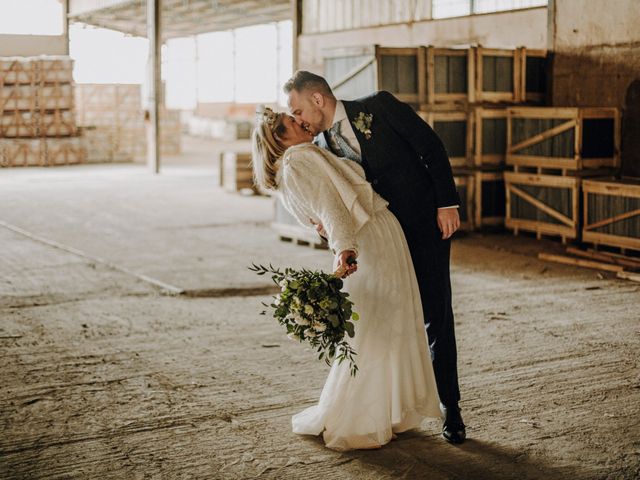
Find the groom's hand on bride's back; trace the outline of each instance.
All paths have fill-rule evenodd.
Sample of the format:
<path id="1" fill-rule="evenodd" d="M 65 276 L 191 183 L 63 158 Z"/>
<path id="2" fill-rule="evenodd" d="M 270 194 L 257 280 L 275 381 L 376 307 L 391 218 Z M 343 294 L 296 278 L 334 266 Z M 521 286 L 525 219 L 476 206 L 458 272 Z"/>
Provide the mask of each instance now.
<path id="1" fill-rule="evenodd" d="M 437 223 L 439 228 L 442 233 L 442 239 L 448 239 L 457 231 L 460 226 L 460 220 L 458 210 L 458 208 L 439 208 L 437 212 Z"/>

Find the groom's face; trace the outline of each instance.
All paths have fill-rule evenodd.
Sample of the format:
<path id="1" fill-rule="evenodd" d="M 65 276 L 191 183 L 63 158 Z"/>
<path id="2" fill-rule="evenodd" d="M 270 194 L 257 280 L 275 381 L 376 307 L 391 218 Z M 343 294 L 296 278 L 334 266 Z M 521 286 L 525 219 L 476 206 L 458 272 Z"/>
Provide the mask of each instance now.
<path id="1" fill-rule="evenodd" d="M 326 129 L 326 116 L 323 108 L 325 104 L 323 94 L 309 90 L 300 91 L 292 90 L 288 95 L 288 104 L 291 114 L 299 125 L 315 136 Z"/>

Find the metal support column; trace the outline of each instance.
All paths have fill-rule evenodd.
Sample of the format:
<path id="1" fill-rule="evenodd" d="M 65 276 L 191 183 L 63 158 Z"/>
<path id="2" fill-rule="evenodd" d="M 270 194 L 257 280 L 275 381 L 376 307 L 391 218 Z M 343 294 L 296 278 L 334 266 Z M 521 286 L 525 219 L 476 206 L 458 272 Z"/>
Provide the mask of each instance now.
<path id="1" fill-rule="evenodd" d="M 159 173 L 160 167 L 160 132 L 159 111 L 161 92 L 161 48 L 162 44 L 161 27 L 161 0 L 147 0 L 147 36 L 149 43 L 148 70 L 148 90 L 147 107 L 145 115 L 145 119 L 147 134 L 147 164 L 153 173 Z"/>

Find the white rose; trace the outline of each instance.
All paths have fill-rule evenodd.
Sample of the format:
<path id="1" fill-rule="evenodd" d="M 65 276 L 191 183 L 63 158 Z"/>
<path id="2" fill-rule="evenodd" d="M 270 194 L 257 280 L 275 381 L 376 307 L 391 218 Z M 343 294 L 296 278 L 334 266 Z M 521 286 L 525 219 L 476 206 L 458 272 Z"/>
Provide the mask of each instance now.
<path id="1" fill-rule="evenodd" d="M 277 306 L 281 304 L 281 300 L 280 296 L 277 296 L 274 301 L 274 304 Z"/>
<path id="2" fill-rule="evenodd" d="M 312 315 L 314 312 L 313 306 L 308 304 L 306 304 L 304 309 L 305 313 L 309 314 L 307 315 Z"/>
<path id="3" fill-rule="evenodd" d="M 279 287 L 280 285 L 283 289 L 284 291 L 288 285 L 288 281 L 286 279 L 282 279 L 279 283 Z"/>
<path id="4" fill-rule="evenodd" d="M 305 326 L 310 324 L 310 322 L 308 320 L 301 316 L 296 314 L 295 316 L 294 314 L 294 321 L 299 325 Z"/>
<path id="5" fill-rule="evenodd" d="M 326 326 L 324 323 L 318 322 L 314 322 L 313 327 L 316 332 L 323 332 L 326 330 Z"/>

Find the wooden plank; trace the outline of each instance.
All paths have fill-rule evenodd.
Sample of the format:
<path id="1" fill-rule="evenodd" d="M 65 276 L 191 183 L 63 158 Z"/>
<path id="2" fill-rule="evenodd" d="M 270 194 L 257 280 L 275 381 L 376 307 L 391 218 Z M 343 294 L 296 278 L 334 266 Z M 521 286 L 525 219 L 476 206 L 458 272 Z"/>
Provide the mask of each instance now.
<path id="1" fill-rule="evenodd" d="M 591 179 L 583 181 L 583 190 L 588 193 L 595 193 L 604 195 L 625 196 L 640 198 L 640 181 L 629 180 L 625 179 Z"/>
<path id="2" fill-rule="evenodd" d="M 509 114 L 513 118 L 535 118 L 539 119 L 558 118 L 577 119 L 579 115 L 579 108 L 573 107 L 535 107 L 518 106 L 514 107 L 508 107 Z"/>
<path id="3" fill-rule="evenodd" d="M 577 258 L 562 255 L 550 254 L 541 252 L 537 255 L 539 259 L 563 264 L 583 267 L 614 272 L 618 272 L 623 271 L 623 267 L 616 265 Z"/>
<path id="4" fill-rule="evenodd" d="M 632 211 L 622 213 L 609 218 L 607 218 L 591 224 L 585 224 L 584 227 L 585 230 L 593 229 L 608 225 L 625 219 L 640 215 L 640 208 Z M 585 220 L 586 223 L 586 217 Z"/>
<path id="5" fill-rule="evenodd" d="M 640 268 L 640 259 L 633 259 L 632 257 L 620 258 L 609 255 L 605 253 L 591 250 L 584 250 L 574 247 L 567 247 L 566 249 L 567 253 L 599 261 L 612 263 L 623 266 L 634 268 Z"/>
<path id="6" fill-rule="evenodd" d="M 587 243 L 600 244 L 623 248 L 627 248 L 640 251 L 640 238 L 627 237 L 603 233 L 595 232 L 588 230 L 582 231 L 582 240 Z"/>
<path id="7" fill-rule="evenodd" d="M 575 228 L 571 228 L 566 226 L 539 221 L 511 218 L 505 220 L 505 226 L 510 229 L 518 230 L 520 229 L 533 232 L 552 235 L 556 235 L 568 238 L 577 238 L 577 232 Z"/>
<path id="8" fill-rule="evenodd" d="M 563 123 L 518 143 L 514 145 L 509 145 L 507 150 L 509 153 L 513 153 L 517 151 L 530 146 L 536 144 L 570 129 L 574 128 L 578 125 L 575 120 L 570 120 L 564 123 Z"/>
<path id="9" fill-rule="evenodd" d="M 640 283 L 640 274 L 636 273 L 629 272 L 622 270 L 624 271 L 618 271 L 617 273 L 617 277 L 623 279 L 629 280 Z"/>
<path id="10" fill-rule="evenodd" d="M 534 197 L 512 184 L 508 184 L 506 188 L 507 188 L 513 193 L 530 203 L 537 208 L 552 217 L 556 219 L 570 227 L 575 227 L 576 221 L 571 219 L 568 217 L 553 209 Z"/>

